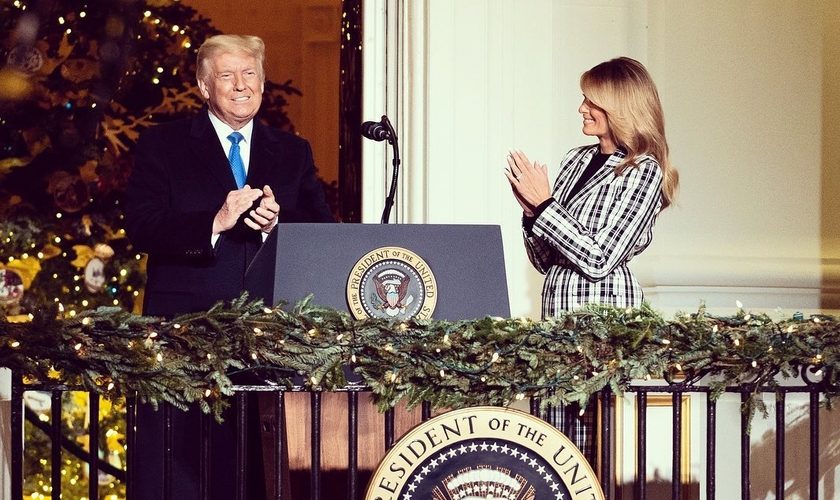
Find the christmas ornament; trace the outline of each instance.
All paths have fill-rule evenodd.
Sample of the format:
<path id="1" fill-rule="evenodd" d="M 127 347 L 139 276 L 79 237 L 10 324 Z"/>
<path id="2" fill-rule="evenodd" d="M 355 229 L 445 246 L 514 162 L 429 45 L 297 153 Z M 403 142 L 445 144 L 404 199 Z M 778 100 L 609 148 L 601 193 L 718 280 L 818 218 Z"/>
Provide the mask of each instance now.
<path id="1" fill-rule="evenodd" d="M 10 269 L 0 269 L 0 308 L 4 309 L 9 314 L 18 314 L 19 304 L 23 296 L 24 288 L 23 281 L 19 275 L 14 271 Z"/>
<path id="2" fill-rule="evenodd" d="M 47 190 L 53 197 L 55 205 L 61 209 L 69 213 L 73 213 L 77 212 L 86 206 L 89 202 L 89 193 L 87 185 L 80 178 L 65 171 L 58 171 L 50 176 Z"/>
<path id="3" fill-rule="evenodd" d="M 74 245 L 72 249 L 76 252 L 77 258 L 70 263 L 79 268 L 84 268 L 84 282 L 86 290 L 92 293 L 97 293 L 101 292 L 106 281 L 106 275 L 105 267 L 110 259 L 114 256 L 115 252 L 111 246 L 105 243 L 98 243 L 92 248 L 85 245 Z"/>
<path id="4" fill-rule="evenodd" d="M 37 47 L 29 45 L 22 45 L 14 48 L 10 51 L 7 57 L 7 65 L 10 67 L 27 74 L 33 74 L 37 72 L 42 68 L 44 60 L 41 52 Z"/>
<path id="5" fill-rule="evenodd" d="M 0 264 L 0 269 L 4 268 L 15 273 L 20 279 L 23 285 L 24 289 L 28 289 L 31 285 L 33 280 L 41 269 L 39 260 L 35 258 L 26 256 L 26 258 L 16 259 L 6 265 Z"/>
<path id="6" fill-rule="evenodd" d="M 87 290 L 92 293 L 97 293 L 101 291 L 105 281 L 105 263 L 100 259 L 94 256 L 85 267 L 84 276 L 84 282 Z"/>

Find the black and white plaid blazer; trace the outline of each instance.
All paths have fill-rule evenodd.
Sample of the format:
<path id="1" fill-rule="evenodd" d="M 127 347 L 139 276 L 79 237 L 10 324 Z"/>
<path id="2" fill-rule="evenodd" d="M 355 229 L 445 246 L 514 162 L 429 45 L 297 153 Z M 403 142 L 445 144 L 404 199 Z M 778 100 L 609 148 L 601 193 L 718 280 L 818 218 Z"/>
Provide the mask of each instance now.
<path id="1" fill-rule="evenodd" d="M 542 293 L 542 316 L 550 317 L 588 303 L 600 303 L 623 307 L 639 307 L 643 300 L 643 291 L 627 266 L 628 262 L 646 248 L 652 240 L 652 229 L 662 205 L 662 172 L 658 162 L 648 155 L 636 159 L 637 167 L 627 167 L 619 177 L 613 170 L 626 155 L 620 147 L 571 199 L 569 193 L 598 149 L 598 144 L 572 149 L 564 157 L 552 194 L 554 200 L 536 219 L 530 231 L 524 231 L 526 249 L 530 260 L 537 270 L 546 275 Z"/>

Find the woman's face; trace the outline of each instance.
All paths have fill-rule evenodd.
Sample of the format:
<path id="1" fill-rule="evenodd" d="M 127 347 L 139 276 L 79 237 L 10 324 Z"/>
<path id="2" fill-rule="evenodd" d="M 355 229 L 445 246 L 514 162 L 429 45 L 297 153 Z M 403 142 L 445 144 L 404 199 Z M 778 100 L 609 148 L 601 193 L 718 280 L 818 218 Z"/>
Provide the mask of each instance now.
<path id="1" fill-rule="evenodd" d="M 602 147 L 602 152 L 610 153 L 613 151 L 606 151 L 613 143 L 609 127 L 608 119 L 606 113 L 600 108 L 592 103 L 589 99 L 584 96 L 584 99 L 578 110 L 583 115 L 583 133 L 588 136 L 598 137 Z"/>

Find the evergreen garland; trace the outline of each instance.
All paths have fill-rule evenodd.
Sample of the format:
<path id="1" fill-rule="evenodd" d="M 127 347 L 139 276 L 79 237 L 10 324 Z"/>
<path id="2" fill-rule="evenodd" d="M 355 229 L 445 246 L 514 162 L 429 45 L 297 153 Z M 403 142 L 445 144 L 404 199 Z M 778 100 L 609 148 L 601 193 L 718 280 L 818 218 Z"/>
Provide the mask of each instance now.
<path id="1" fill-rule="evenodd" d="M 385 411 L 404 399 L 410 407 L 427 400 L 434 409 L 481 405 L 505 405 L 522 398 L 539 398 L 543 406 L 576 402 L 585 406 L 592 395 L 605 387 L 620 395 L 633 380 L 661 377 L 670 383 L 692 383 L 709 376 L 714 399 L 730 386 L 745 386 L 752 392 L 742 408 L 751 416 L 758 410 L 767 413 L 759 392 L 774 389 L 781 378 L 812 375 L 829 404 L 837 392 L 837 376 L 840 365 L 840 324 L 832 316 L 795 317 L 774 322 L 767 314 L 750 314 L 741 309 L 731 317 L 712 316 L 702 306 L 696 314 L 678 314 L 669 322 L 646 305 L 636 310 L 591 305 L 546 321 L 487 317 L 468 321 L 353 319 L 348 313 L 312 304 L 311 296 L 291 307 L 269 307 L 245 295 L 228 304 L 220 302 L 208 311 L 178 316 L 170 321 L 128 313 L 122 309 L 104 307 L 86 311 L 70 319 L 59 319 L 58 311 L 41 310 L 25 323 L 0 322 L 0 364 L 31 381 L 72 384 L 113 399 L 134 393 L 149 403 L 167 402 L 185 410 L 192 403 L 219 418 L 236 384 L 255 382 L 319 390 L 339 390 L 359 382 L 369 387 L 380 410 Z"/>

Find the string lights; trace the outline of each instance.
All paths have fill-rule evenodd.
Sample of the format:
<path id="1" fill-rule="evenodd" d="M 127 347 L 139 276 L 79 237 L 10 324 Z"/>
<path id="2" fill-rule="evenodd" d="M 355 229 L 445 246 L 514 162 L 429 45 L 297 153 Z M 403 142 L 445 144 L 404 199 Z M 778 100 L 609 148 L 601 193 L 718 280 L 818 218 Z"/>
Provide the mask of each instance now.
<path id="1" fill-rule="evenodd" d="M 436 409 L 482 404 L 503 405 L 525 397 L 539 398 L 542 404 L 586 403 L 591 396 L 607 386 L 619 392 L 633 380 L 660 377 L 673 382 L 691 383 L 706 375 L 713 376 L 712 395 L 717 395 L 730 385 L 749 383 L 757 390 L 745 403 L 748 413 L 764 409 L 758 389 L 773 388 L 778 375 L 789 376 L 807 368 L 822 378 L 821 391 L 831 400 L 840 368 L 840 324 L 834 318 L 773 320 L 763 314 L 739 312 L 731 317 L 710 316 L 703 310 L 666 320 L 646 306 L 632 311 L 591 305 L 546 321 L 488 318 L 457 322 L 435 321 L 350 320 L 347 313 L 311 304 L 311 297 L 291 307 L 269 307 L 244 295 L 229 304 L 220 304 L 209 311 L 180 316 L 168 322 L 107 308 L 83 312 L 76 318 L 36 317 L 29 323 L 0 323 L 0 363 L 34 380 L 58 380 L 115 398 L 134 392 L 147 401 L 169 402 L 180 408 L 198 402 L 218 417 L 226 396 L 232 393 L 230 374 L 253 371 L 270 383 L 291 387 L 300 384 L 321 390 L 344 389 L 346 363 L 370 390 L 382 411 L 403 400 L 412 406 L 427 400 Z"/>

